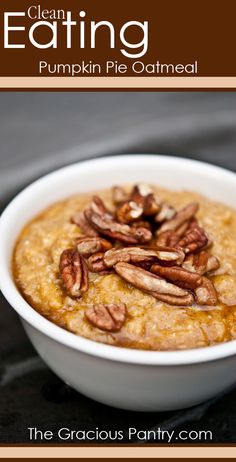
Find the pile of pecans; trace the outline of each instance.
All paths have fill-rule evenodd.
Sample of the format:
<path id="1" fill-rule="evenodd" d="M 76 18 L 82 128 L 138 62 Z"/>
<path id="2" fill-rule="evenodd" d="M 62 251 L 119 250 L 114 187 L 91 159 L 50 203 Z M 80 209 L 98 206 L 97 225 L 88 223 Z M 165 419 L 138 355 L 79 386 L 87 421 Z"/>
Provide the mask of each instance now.
<path id="1" fill-rule="evenodd" d="M 208 275 L 219 268 L 219 261 L 209 250 L 212 243 L 204 229 L 199 225 L 196 215 L 199 207 L 198 203 L 191 203 L 177 212 L 171 205 L 162 202 L 148 185 L 135 185 L 129 195 L 122 187 L 115 186 L 112 190 L 115 211 L 108 210 L 100 197 L 94 196 L 90 207 L 72 217 L 72 222 L 79 226 L 84 236 L 77 239 L 74 248 L 64 250 L 60 259 L 60 274 L 66 291 L 72 298 L 80 298 L 89 288 L 89 271 L 105 275 L 114 272 L 127 282 L 137 288 L 168 304 L 177 306 L 202 305 L 214 305 L 218 302 L 215 288 Z M 96 327 L 103 330 L 113 332 L 120 330 L 125 321 L 127 315 L 125 303 L 117 304 L 89 306 L 85 313 L 87 320 Z"/>

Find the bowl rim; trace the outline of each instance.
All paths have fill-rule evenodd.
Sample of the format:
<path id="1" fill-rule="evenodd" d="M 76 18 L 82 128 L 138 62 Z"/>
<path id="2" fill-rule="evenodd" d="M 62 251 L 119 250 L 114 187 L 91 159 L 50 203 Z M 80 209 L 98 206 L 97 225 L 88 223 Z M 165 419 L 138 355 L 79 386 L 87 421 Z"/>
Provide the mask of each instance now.
<path id="1" fill-rule="evenodd" d="M 36 311 L 23 297 L 18 290 L 7 268 L 7 261 L 0 265 L 0 290 L 10 305 L 26 323 L 57 342 L 80 352 L 107 360 L 124 363 L 144 365 L 145 366 L 173 366 L 202 363 L 212 361 L 219 360 L 236 354 L 236 340 L 233 340 L 212 346 L 181 350 L 156 351 L 127 348 L 105 344 L 79 336 L 62 328 L 48 320 Z M 147 161 L 155 157 L 168 162 L 181 164 L 183 162 L 196 167 L 202 167 L 218 174 L 222 174 L 226 175 L 235 181 L 236 174 L 229 170 L 204 162 L 179 157 L 150 154 L 127 155 L 122 154 L 120 155 L 99 157 L 94 159 L 84 160 L 63 167 L 41 177 L 37 180 L 33 182 L 16 195 L 3 212 L 0 219 L 0 255 L 4 254 L 4 236 L 7 237 L 7 230 L 12 218 L 19 205 L 27 199 L 27 197 L 34 188 L 41 188 L 46 182 L 57 179 L 62 173 L 69 175 L 71 170 L 82 164 L 99 164 L 107 161 L 111 162 L 118 159 L 133 161 L 140 159 Z"/>

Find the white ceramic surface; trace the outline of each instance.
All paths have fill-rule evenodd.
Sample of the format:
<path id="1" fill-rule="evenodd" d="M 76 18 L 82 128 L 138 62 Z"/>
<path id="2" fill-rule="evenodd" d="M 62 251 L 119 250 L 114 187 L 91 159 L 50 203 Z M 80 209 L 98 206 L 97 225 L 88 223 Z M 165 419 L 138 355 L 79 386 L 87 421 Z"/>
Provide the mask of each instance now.
<path id="1" fill-rule="evenodd" d="M 64 198 L 72 194 L 98 189 L 121 183 L 148 182 L 175 189 L 189 189 L 198 191 L 212 198 L 234 206 L 236 191 L 236 174 L 204 163 L 179 158 L 149 155 L 107 157 L 76 164 L 61 169 L 40 179 L 24 190 L 13 200 L 1 216 L 0 223 L 0 287 L 7 300 L 20 316 L 29 338 L 40 355 L 53 371 L 67 383 L 77 390 L 92 398 L 104 403 L 121 408 L 142 411 L 151 411 L 177 409 L 194 405 L 219 393 L 236 383 L 236 341 L 205 348 L 181 351 L 156 352 L 127 349 L 100 344 L 77 336 L 55 325 L 37 313 L 22 297 L 15 286 L 11 273 L 11 260 L 14 243 L 23 225 L 31 218 L 53 202 Z"/>

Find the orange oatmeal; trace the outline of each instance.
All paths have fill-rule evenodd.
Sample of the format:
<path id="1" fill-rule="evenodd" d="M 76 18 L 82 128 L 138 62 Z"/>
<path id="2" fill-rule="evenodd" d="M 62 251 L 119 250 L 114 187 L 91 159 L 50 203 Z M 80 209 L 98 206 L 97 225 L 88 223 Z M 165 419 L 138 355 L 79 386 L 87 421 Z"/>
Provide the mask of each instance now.
<path id="1" fill-rule="evenodd" d="M 228 341 L 236 338 L 236 211 L 225 205 L 210 200 L 194 192 L 168 190 L 144 184 L 131 187 L 118 187 L 94 193 L 79 194 L 52 205 L 24 227 L 17 241 L 13 258 L 13 271 L 16 284 L 22 294 L 32 307 L 48 319 L 71 332 L 92 340 L 122 347 L 155 350 L 172 350 L 202 347 Z"/>

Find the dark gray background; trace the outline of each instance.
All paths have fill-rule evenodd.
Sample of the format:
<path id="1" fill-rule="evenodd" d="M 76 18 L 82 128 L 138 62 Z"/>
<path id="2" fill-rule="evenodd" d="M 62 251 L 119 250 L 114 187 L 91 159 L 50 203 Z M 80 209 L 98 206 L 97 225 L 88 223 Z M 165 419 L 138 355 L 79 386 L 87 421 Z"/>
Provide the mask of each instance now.
<path id="1" fill-rule="evenodd" d="M 205 92 L 199 93 L 138 93 L 0 93 L 0 199 L 2 208 L 16 192 L 32 180 L 55 168 L 75 161 L 104 155 L 124 153 L 159 153 L 201 159 L 236 171 L 236 93 Z M 235 442 L 236 412 L 236 392 L 232 391 L 219 399 L 190 410 L 171 413 L 140 414 L 112 409 L 94 402 L 73 391 L 60 382 L 38 357 L 29 343 L 16 316 L 1 297 L 0 307 L 0 443 L 29 442 L 27 428 L 31 426 L 55 431 L 62 426 L 87 429 L 96 427 L 126 429 L 129 425 L 145 429 L 160 425 L 164 428 L 197 429 L 212 429 L 214 442 Z"/>

